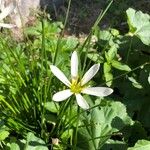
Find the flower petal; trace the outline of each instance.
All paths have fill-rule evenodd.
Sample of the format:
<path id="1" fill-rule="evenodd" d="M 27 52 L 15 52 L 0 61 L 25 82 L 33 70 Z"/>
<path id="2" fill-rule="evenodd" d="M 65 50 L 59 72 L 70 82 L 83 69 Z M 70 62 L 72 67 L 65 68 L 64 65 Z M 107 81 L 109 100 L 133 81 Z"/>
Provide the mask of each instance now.
<path id="1" fill-rule="evenodd" d="M 10 28 L 8 29 L 13 28 L 17 26 L 13 24 L 10 24 L 0 23 L 0 27 L 8 28 Z"/>
<path id="2" fill-rule="evenodd" d="M 82 93 L 96 96 L 103 97 L 110 95 L 113 91 L 113 89 L 105 87 L 89 87 L 91 88 L 86 88 L 81 91 Z"/>
<path id="3" fill-rule="evenodd" d="M 53 65 L 50 65 L 50 68 L 53 74 L 62 82 L 67 86 L 70 87 L 71 84 L 67 78 L 64 74 L 60 69 Z"/>
<path id="4" fill-rule="evenodd" d="M 68 89 L 66 90 L 65 90 L 58 92 L 54 94 L 52 99 L 55 101 L 60 102 L 58 101 L 62 101 L 70 97 L 73 93 Z"/>
<path id="5" fill-rule="evenodd" d="M 12 3 L 8 5 L 10 6 L 8 6 L 2 10 L 2 12 L 0 14 L 0 20 L 2 20 L 14 10 L 16 6 L 15 1 Z"/>
<path id="6" fill-rule="evenodd" d="M 82 94 L 75 94 L 77 102 L 78 105 L 82 108 L 86 110 L 87 109 L 89 109 L 89 106 L 85 99 L 80 95 Z"/>
<path id="7" fill-rule="evenodd" d="M 77 79 L 78 77 L 78 58 L 77 53 L 78 52 L 74 51 L 71 58 L 71 75 L 72 79 Z"/>
<path id="8" fill-rule="evenodd" d="M 96 64 L 92 66 L 85 74 L 81 80 L 81 86 L 85 85 L 88 81 L 92 79 L 98 71 L 100 66 L 100 64 Z"/>

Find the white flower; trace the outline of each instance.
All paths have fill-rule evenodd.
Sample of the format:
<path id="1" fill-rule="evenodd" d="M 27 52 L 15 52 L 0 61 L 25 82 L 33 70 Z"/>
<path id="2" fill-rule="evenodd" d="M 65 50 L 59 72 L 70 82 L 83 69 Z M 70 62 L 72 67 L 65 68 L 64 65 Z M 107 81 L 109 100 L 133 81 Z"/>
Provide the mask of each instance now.
<path id="1" fill-rule="evenodd" d="M 0 16 L 0 27 L 8 28 L 12 28 L 16 26 L 17 25 L 11 24 L 7 24 L 2 22 L 4 18 L 6 18 L 9 14 L 13 12 L 16 6 L 16 2 L 14 1 L 11 3 L 6 7 L 4 7 L 4 0 L 0 0 L 0 7 L 1 11 Z"/>
<path id="2" fill-rule="evenodd" d="M 80 107 L 84 109 L 88 109 L 89 107 L 88 103 L 86 101 L 81 94 L 81 93 L 85 94 L 89 94 L 90 95 L 102 97 L 110 95 L 113 91 L 111 88 L 103 87 L 87 87 L 86 85 L 95 75 L 98 71 L 100 66 L 100 64 L 96 64 L 91 67 L 84 75 L 80 81 L 80 79 L 78 73 L 78 58 L 77 53 L 78 52 L 74 51 L 71 58 L 71 81 L 69 81 L 62 71 L 55 66 L 53 65 L 50 66 L 50 68 L 53 74 L 62 82 L 68 87 L 69 87 L 68 89 L 58 92 L 54 94 L 52 99 L 57 102 L 62 101 L 68 98 L 72 95 L 74 94 L 76 98 L 77 103 Z"/>

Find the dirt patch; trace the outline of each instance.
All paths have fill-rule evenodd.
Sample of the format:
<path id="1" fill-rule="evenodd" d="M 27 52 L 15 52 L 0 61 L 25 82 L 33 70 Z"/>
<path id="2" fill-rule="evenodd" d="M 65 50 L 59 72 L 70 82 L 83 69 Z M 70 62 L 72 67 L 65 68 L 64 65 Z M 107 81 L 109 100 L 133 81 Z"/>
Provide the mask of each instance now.
<path id="1" fill-rule="evenodd" d="M 81 32 L 88 33 L 91 28 L 96 20 L 99 14 L 102 10 L 102 5 L 100 3 L 96 3 L 90 2 L 83 5 L 83 4 L 78 5 L 80 4 L 73 4 L 73 6 L 71 8 L 69 20 L 69 23 L 68 24 L 71 29 L 73 33 L 79 33 Z"/>
<path id="2" fill-rule="evenodd" d="M 108 1 L 98 0 L 79 0 L 81 1 L 72 0 L 71 8 L 70 11 L 69 15 L 68 26 L 69 32 L 70 32 L 77 35 L 83 33 L 89 33 L 89 31 L 98 17 L 99 13 L 105 9 L 109 2 L 109 0 Z M 102 20 L 100 24 L 101 28 L 105 28 L 112 27 L 120 30 L 123 32 L 127 30 L 126 15 L 126 11 L 129 7 L 134 8 L 134 9 L 143 11 L 145 13 L 149 13 L 150 11 L 150 0 L 136 0 L 138 1 L 132 0 L 117 0 L 119 1 L 114 1 L 110 8 Z M 60 20 L 65 17 L 67 8 L 67 2 L 62 8 L 61 6 L 61 11 L 58 11 L 58 14 L 57 19 Z"/>

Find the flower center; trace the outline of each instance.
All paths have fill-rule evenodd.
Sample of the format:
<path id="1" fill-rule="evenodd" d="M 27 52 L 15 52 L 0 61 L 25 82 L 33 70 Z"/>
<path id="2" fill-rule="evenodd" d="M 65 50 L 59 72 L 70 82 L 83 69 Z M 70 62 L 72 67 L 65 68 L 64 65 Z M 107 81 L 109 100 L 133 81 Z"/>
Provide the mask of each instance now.
<path id="1" fill-rule="evenodd" d="M 84 87 L 82 87 L 80 82 L 77 81 L 79 80 L 72 80 L 71 87 L 70 85 L 71 92 L 76 93 L 81 93 L 81 92 L 83 88 Z"/>

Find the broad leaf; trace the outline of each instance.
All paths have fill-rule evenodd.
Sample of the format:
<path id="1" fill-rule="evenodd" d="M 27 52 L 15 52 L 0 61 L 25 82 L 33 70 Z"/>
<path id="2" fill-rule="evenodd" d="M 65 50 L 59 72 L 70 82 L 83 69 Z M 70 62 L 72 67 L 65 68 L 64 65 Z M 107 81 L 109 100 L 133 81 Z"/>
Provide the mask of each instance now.
<path id="1" fill-rule="evenodd" d="M 112 39 L 112 35 L 109 31 L 105 30 L 101 31 L 101 30 L 97 33 L 99 33 L 98 37 L 102 40 L 110 41 L 108 40 Z"/>
<path id="2" fill-rule="evenodd" d="M 130 118 L 127 114 L 126 112 L 126 108 L 122 103 L 118 102 L 107 102 L 106 105 L 100 108 L 96 107 L 97 108 L 92 109 L 90 114 L 86 116 L 84 116 L 85 118 L 83 119 L 84 123 L 84 125 L 79 128 L 78 135 L 78 147 L 80 147 L 80 149 L 92 150 L 99 149 L 103 146 L 106 141 L 110 138 L 112 133 L 120 130 L 128 124 L 128 125 L 133 123 L 132 122 Z"/>
<path id="3" fill-rule="evenodd" d="M 114 140 L 109 139 L 101 149 L 102 150 L 127 150 L 127 144 L 125 142 Z"/>
<path id="4" fill-rule="evenodd" d="M 78 39 L 72 36 L 62 39 L 61 44 L 61 50 L 64 51 L 71 51 L 72 49 L 76 49 L 74 48 L 76 47 L 78 43 Z"/>
<path id="5" fill-rule="evenodd" d="M 128 19 L 129 31 L 129 35 L 134 35 L 141 39 L 142 42 L 146 45 L 150 45 L 150 16 L 147 14 L 142 13 L 141 11 L 137 11 L 131 8 L 130 8 L 126 11 Z"/>
<path id="6" fill-rule="evenodd" d="M 139 140 L 135 145 L 134 147 L 128 148 L 128 150 L 150 150 L 150 141 L 144 140 Z"/>
<path id="7" fill-rule="evenodd" d="M 87 55 L 88 57 L 89 58 L 96 63 L 103 63 L 104 62 L 104 58 L 100 55 L 96 53 L 90 53 Z"/>
<path id="8" fill-rule="evenodd" d="M 146 26 L 144 26 L 135 33 L 137 37 L 141 39 L 142 42 L 146 45 L 150 45 L 150 23 Z"/>
<path id="9" fill-rule="evenodd" d="M 56 113 L 58 112 L 59 108 L 59 107 L 58 103 L 53 102 L 53 101 L 49 102 L 46 102 L 44 105 L 45 109 L 51 112 Z"/>
<path id="10" fill-rule="evenodd" d="M 18 144 L 16 143 L 11 143 L 10 146 L 10 150 L 21 150 Z"/>
<path id="11" fill-rule="evenodd" d="M 27 138 L 26 146 L 26 150 L 48 150 L 48 148 L 46 146 L 45 142 L 41 139 L 37 137 L 32 133 L 28 133 Z"/>

